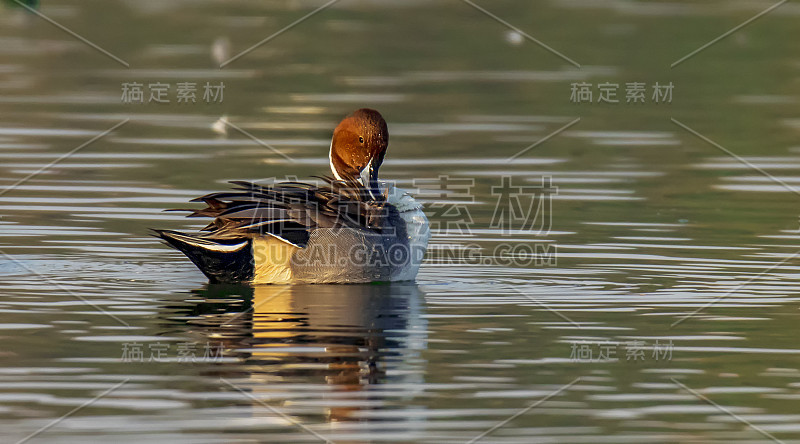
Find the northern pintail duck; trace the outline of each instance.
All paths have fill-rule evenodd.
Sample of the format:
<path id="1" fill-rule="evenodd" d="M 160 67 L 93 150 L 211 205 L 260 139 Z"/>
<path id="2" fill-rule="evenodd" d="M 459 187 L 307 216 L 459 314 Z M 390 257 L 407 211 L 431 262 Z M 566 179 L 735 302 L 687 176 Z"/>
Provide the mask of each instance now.
<path id="1" fill-rule="evenodd" d="M 230 182 L 236 186 L 232 191 L 214 193 L 191 200 L 205 203 L 208 207 L 194 211 L 187 217 L 210 217 L 214 220 L 199 233 L 190 234 L 169 230 L 154 231 L 170 245 L 182 252 L 213 282 L 292 283 L 359 283 L 415 280 L 430 237 L 428 222 L 421 206 L 409 194 L 377 178 L 388 146 L 387 124 L 377 110 L 359 109 L 342 120 L 334 131 L 329 153 L 330 167 L 334 177 L 322 176 L 320 184 L 285 182 L 263 185 L 240 181 Z"/>

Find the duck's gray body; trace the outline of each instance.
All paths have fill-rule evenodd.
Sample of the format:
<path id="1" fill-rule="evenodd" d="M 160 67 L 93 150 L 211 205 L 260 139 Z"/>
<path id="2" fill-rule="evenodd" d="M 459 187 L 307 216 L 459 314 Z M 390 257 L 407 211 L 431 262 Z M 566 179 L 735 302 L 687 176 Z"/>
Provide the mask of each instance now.
<path id="1" fill-rule="evenodd" d="M 306 202 L 288 202 L 285 189 L 276 196 L 273 191 L 281 188 L 263 188 L 250 184 L 236 183 L 241 186 L 249 186 L 250 194 L 218 193 L 200 198 L 209 204 L 209 208 L 195 212 L 194 216 L 215 216 L 210 235 L 195 236 L 164 230 L 157 231 L 165 241 L 185 253 L 212 282 L 293 283 L 354 283 L 410 281 L 415 279 L 424 256 L 430 234 L 427 219 L 418 203 L 409 195 L 389 184 L 381 183 L 384 199 L 377 203 L 361 202 L 361 206 L 380 207 L 383 215 L 378 228 L 342 221 L 346 214 L 321 214 L 329 210 L 328 200 L 320 209 L 319 188 L 302 188 L 313 198 Z M 239 221 L 230 215 L 262 215 L 269 209 L 273 219 Z M 287 220 L 298 226 L 287 227 Z M 362 209 L 368 214 L 375 208 Z"/>

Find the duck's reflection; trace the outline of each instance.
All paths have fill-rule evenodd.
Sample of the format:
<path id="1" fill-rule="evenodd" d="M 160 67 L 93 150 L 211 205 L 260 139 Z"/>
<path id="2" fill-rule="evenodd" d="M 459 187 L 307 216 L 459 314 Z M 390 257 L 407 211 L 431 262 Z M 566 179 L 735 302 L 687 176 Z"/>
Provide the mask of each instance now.
<path id="1" fill-rule="evenodd" d="M 223 363 L 207 370 L 226 378 L 233 378 L 254 395 L 284 393 L 294 390 L 311 396 L 292 397 L 295 404 L 306 402 L 324 408 L 327 422 L 347 421 L 358 417 L 357 413 L 366 408 L 379 408 L 383 400 L 369 392 L 371 386 L 388 383 L 403 387 L 412 387 L 423 378 L 423 362 L 419 355 L 425 344 L 425 329 L 421 315 L 421 292 L 415 284 L 353 285 L 260 286 L 210 285 L 196 292 L 173 320 L 180 320 L 197 342 L 221 344 L 225 357 L 238 357 L 238 364 Z"/>

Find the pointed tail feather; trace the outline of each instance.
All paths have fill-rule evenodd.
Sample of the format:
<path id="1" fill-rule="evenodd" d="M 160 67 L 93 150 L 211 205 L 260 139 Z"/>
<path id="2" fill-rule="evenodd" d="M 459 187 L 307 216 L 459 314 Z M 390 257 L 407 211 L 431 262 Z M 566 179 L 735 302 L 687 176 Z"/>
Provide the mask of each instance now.
<path id="1" fill-rule="evenodd" d="M 169 245 L 184 253 L 212 282 L 238 282 L 249 281 L 253 279 L 254 270 L 252 248 L 252 241 L 248 239 L 225 240 L 225 241 L 202 238 L 171 230 L 159 230 L 153 229 L 152 231 Z"/>

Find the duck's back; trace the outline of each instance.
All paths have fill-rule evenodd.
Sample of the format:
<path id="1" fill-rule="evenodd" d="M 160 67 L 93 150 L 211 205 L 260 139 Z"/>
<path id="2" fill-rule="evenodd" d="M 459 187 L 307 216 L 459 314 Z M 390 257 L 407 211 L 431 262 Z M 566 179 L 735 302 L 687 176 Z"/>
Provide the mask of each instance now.
<path id="1" fill-rule="evenodd" d="M 385 187 L 388 206 L 386 228 L 380 233 L 362 228 L 341 227 L 331 228 L 318 228 L 311 230 L 309 240 L 304 248 L 290 245 L 268 236 L 256 239 L 253 244 L 253 252 L 255 267 L 254 283 L 356 283 L 410 281 L 415 279 L 424 256 L 429 236 L 428 219 L 410 195 L 390 185 Z"/>
<path id="2" fill-rule="evenodd" d="M 272 188 L 238 182 L 241 191 L 211 194 L 198 199 L 208 203 L 208 208 L 194 212 L 192 216 L 214 217 L 214 221 L 207 227 L 208 234 L 196 236 L 165 230 L 156 230 L 161 237 L 185 254 L 214 282 L 249 281 L 255 283 L 355 283 L 405 281 L 415 278 L 424 255 L 429 235 L 427 218 L 411 196 L 392 186 L 384 185 L 386 199 L 379 202 L 357 201 L 355 207 L 338 192 L 305 184 L 278 184 Z"/>

